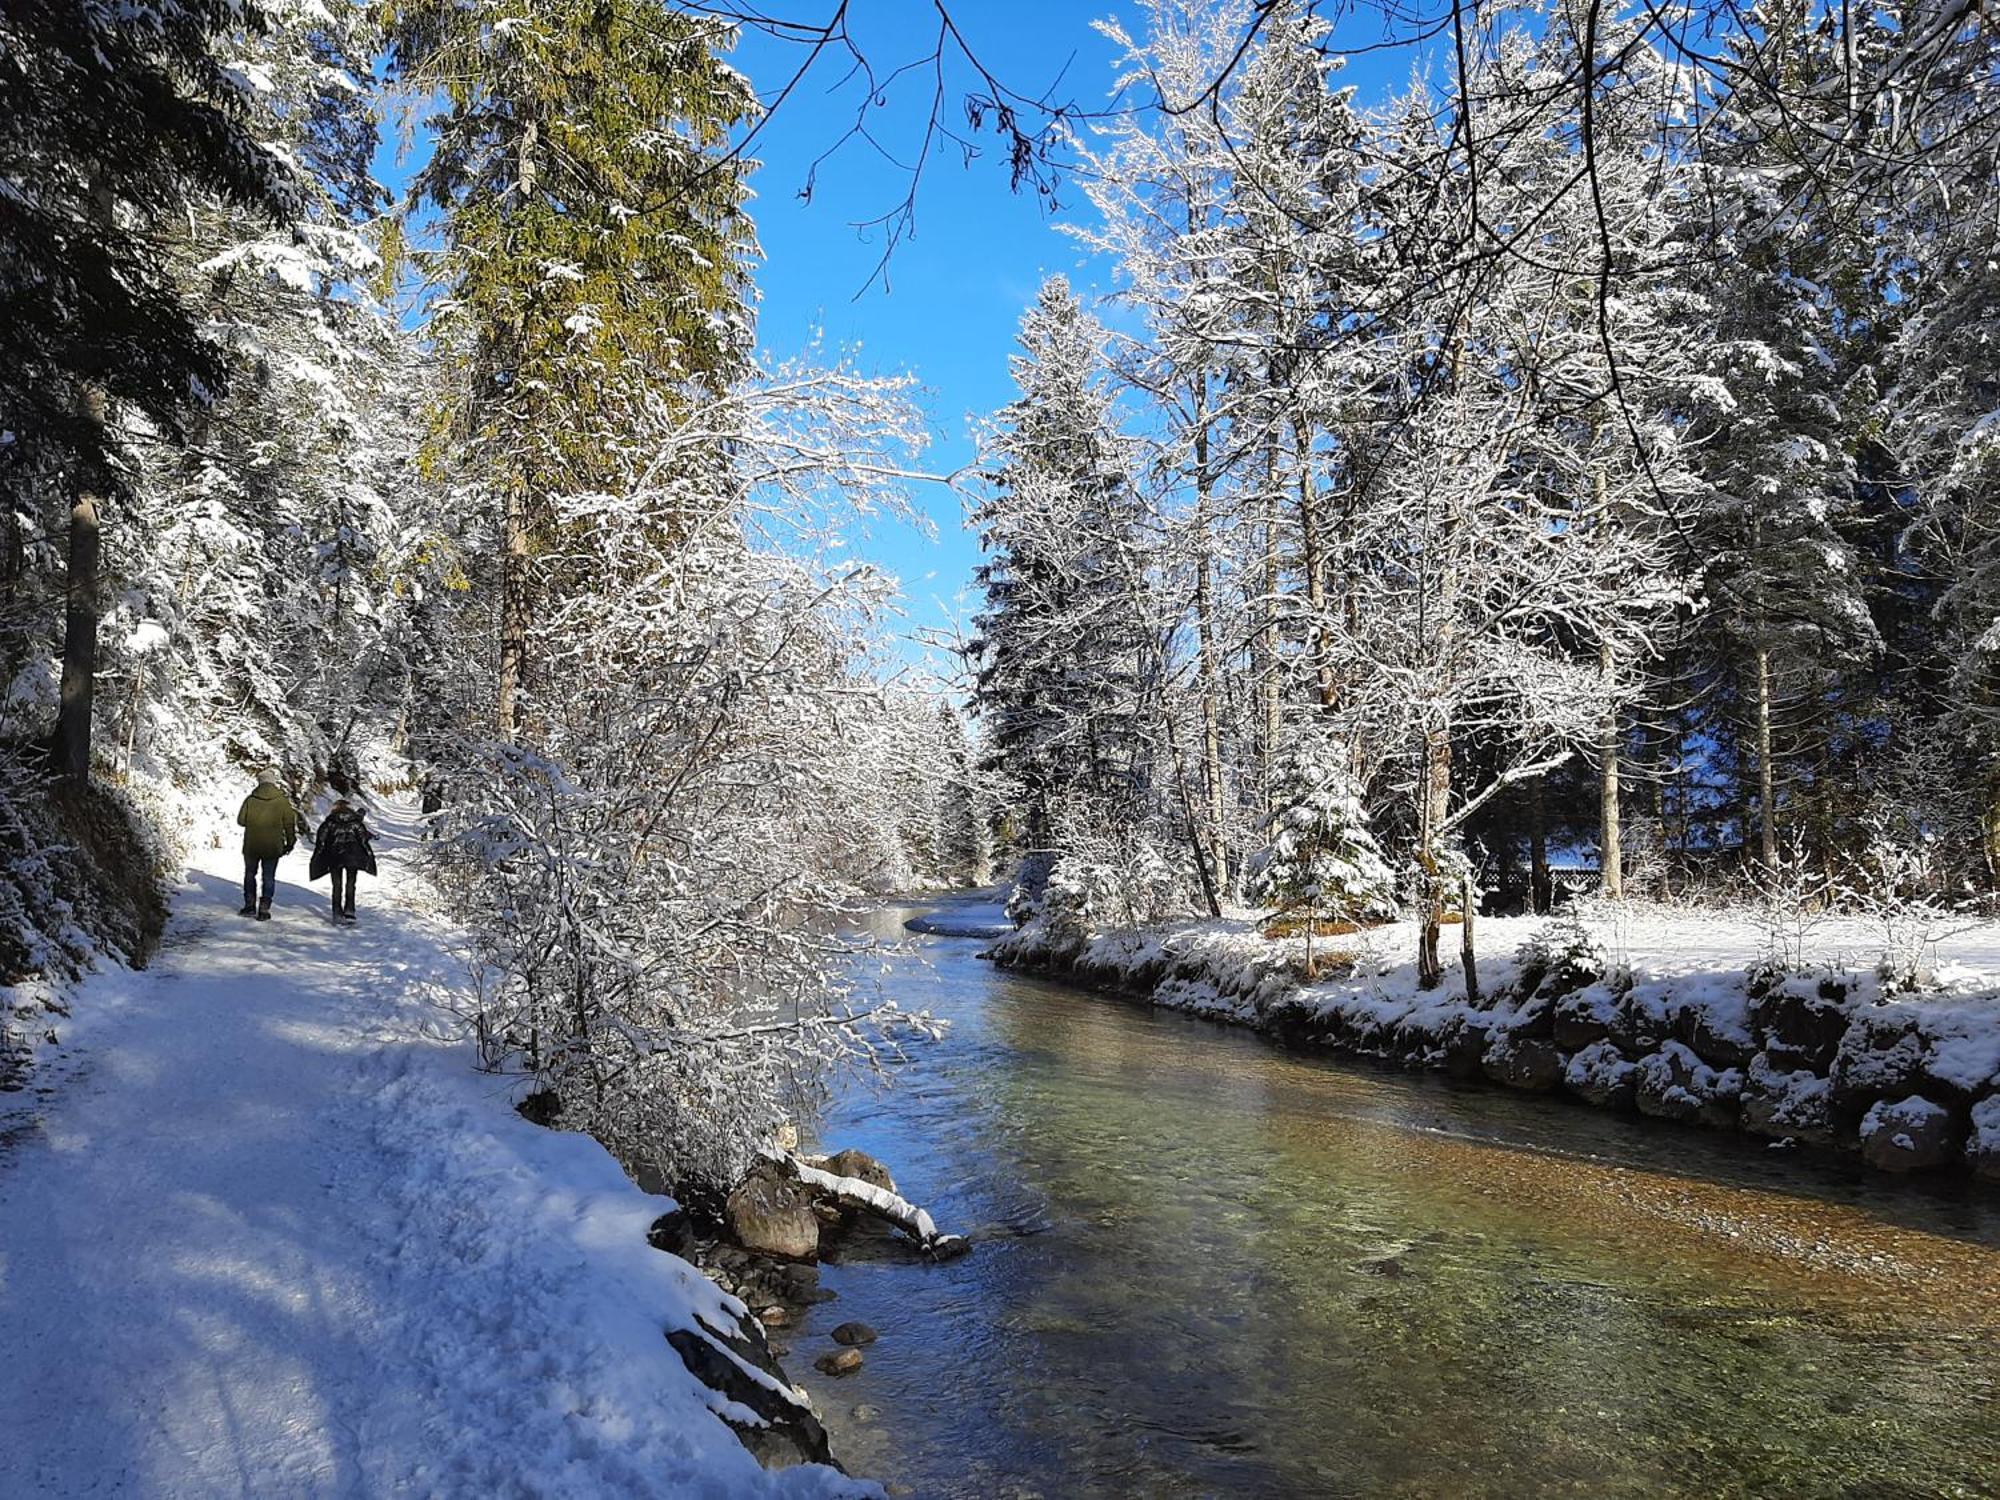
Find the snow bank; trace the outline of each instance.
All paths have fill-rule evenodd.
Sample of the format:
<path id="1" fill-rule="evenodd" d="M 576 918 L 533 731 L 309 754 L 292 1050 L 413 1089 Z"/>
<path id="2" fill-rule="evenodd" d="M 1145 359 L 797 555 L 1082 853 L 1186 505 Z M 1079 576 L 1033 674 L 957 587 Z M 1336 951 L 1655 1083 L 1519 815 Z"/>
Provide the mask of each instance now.
<path id="1" fill-rule="evenodd" d="M 474 1072 L 474 1056 L 438 1002 L 464 981 L 443 924 L 424 913 L 426 895 L 389 839 L 381 881 L 363 881 L 357 930 L 326 921 L 324 889 L 303 885 L 304 849 L 285 860 L 272 923 L 236 917 L 240 864 L 228 831 L 195 858 L 155 967 L 103 972 L 73 991 L 52 1052 L 73 1057 L 67 1074 L 12 1096 L 0 1128 L 0 1404 L 0 1494 L 452 1495 L 874 1496 L 881 1490 L 821 1465 L 765 1472 L 728 1425 L 760 1426 L 758 1411 L 696 1379 L 671 1336 L 769 1410 L 804 1399 L 745 1352 L 742 1307 L 686 1262 L 648 1246 L 647 1229 L 670 1203 L 639 1191 L 593 1140 L 530 1125 L 513 1110 L 510 1082 Z"/>
<path id="2" fill-rule="evenodd" d="M 1144 996 L 1157 1004 L 1258 1027 L 1291 1040 L 1536 1090 L 1560 1090 L 1587 1102 L 1689 1123 L 1861 1149 L 1866 1160 L 1895 1171 L 1957 1159 L 1996 1179 L 2000 1172 L 2000 923 L 1960 933 L 1942 944 L 1935 985 L 1916 994 L 1888 993 L 1873 970 L 1880 937 L 1858 922 L 1822 921 L 1786 971 L 1768 962 L 1763 931 L 1747 912 L 1666 909 L 1628 903 L 1597 906 L 1586 923 L 1572 917 L 1480 919 L 1477 929 L 1479 995 L 1468 1001 L 1454 927 L 1444 929 L 1448 966 L 1444 982 L 1428 992 L 1417 986 L 1415 923 L 1393 923 L 1351 936 L 1316 938 L 1313 979 L 1307 980 L 1303 937 L 1267 938 L 1256 915 L 1058 938 L 1034 922 L 998 940 L 988 952 L 996 961 Z"/>

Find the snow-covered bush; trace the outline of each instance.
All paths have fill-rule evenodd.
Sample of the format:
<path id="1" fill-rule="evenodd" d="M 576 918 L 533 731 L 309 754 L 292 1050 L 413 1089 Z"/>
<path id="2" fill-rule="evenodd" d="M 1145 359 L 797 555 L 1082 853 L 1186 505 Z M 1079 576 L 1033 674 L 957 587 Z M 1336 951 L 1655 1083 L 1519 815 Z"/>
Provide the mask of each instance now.
<path id="1" fill-rule="evenodd" d="M 1049 936 L 1060 945 L 1074 945 L 1106 927 L 1124 925 L 1125 905 L 1120 877 L 1110 865 L 1080 855 L 1065 855 L 1055 860 L 1041 898 L 1038 919 Z"/>
<path id="2" fill-rule="evenodd" d="M 726 1193 L 785 1118 L 797 1118 L 831 1068 L 873 1065 L 927 1021 L 860 993 L 839 919 L 862 889 L 898 869 L 894 818 L 880 822 L 884 753 L 904 723 L 866 670 L 865 628 L 883 604 L 881 577 L 815 556 L 814 517 L 878 493 L 889 462 L 874 449 L 908 430 L 895 393 L 835 375 L 804 375 L 690 409 L 641 400 L 632 411 L 633 469 L 620 492 L 550 497 L 552 533 L 565 538 L 531 624 L 521 708 L 536 745 L 491 744 L 456 768 L 435 848 L 440 873 L 472 928 L 481 983 L 475 1025 L 492 1067 L 521 1067 L 561 1100 L 561 1124 L 590 1131 L 628 1161 L 653 1167 L 682 1192 Z M 767 528 L 786 545 L 759 545 Z"/>
<path id="3" fill-rule="evenodd" d="M 1562 991 L 1572 991 L 1603 977 L 1612 968 L 1584 904 L 1572 901 L 1560 908 L 1521 945 L 1516 956 L 1522 990 L 1531 991 L 1553 977 Z"/>

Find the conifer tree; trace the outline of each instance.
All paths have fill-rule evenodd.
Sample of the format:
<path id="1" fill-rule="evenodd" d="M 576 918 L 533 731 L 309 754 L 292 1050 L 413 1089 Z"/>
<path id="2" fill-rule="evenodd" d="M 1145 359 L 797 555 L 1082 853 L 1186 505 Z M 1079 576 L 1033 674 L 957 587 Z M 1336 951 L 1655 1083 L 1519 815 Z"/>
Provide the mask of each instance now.
<path id="1" fill-rule="evenodd" d="M 1301 913 L 1305 924 L 1307 972 L 1311 973 L 1315 927 L 1324 917 L 1351 920 L 1386 914 L 1392 906 L 1395 880 L 1370 828 L 1346 746 L 1317 713 L 1295 719 L 1274 763 L 1272 810 L 1265 823 L 1268 844 L 1252 859 L 1247 889 L 1251 897 L 1284 911 Z"/>
<path id="2" fill-rule="evenodd" d="M 974 575 L 986 594 L 973 646 L 988 766 L 1014 781 L 1024 802 L 1026 848 L 1045 849 L 1057 833 L 1064 803 L 1079 796 L 1103 812 L 1116 805 L 1128 814 L 1149 767 L 1137 720 L 1143 632 L 1132 611 L 1139 557 L 1134 501 L 1109 425 L 1108 399 L 1097 383 L 1104 333 L 1059 276 L 1048 281 L 1022 322 L 1021 351 L 1011 362 L 1020 396 L 1001 412 L 989 444 L 991 497 L 972 513 L 989 556 Z"/>
<path id="3" fill-rule="evenodd" d="M 276 219 L 293 213 L 295 184 L 289 167 L 257 140 L 246 106 L 250 85 L 226 68 L 222 48 L 238 30 L 262 28 L 260 12 L 228 0 L 161 0 L 136 14 L 83 0 L 20 0 L 0 10 L 0 307 L 0 488 L 67 492 L 68 561 L 62 675 L 54 754 L 57 768 L 75 780 L 89 775 L 99 622 L 102 501 L 120 488 L 116 415 L 129 406 L 169 433 L 225 384 L 226 364 L 172 276 L 156 229 L 186 192 L 205 192 Z"/>
<path id="4" fill-rule="evenodd" d="M 449 392 L 438 414 L 437 455 L 455 450 L 500 506 L 502 542 L 496 725 L 503 738 L 515 737 L 531 610 L 529 556 L 547 538 L 547 497 L 599 490 L 621 473 L 620 438 L 632 401 L 723 389 L 742 370 L 749 339 L 747 260 L 754 249 L 740 165 L 726 154 L 727 134 L 756 108 L 748 83 L 718 58 L 728 30 L 639 0 L 527 0 L 502 19 L 452 0 L 390 0 L 384 8 L 397 80 L 410 92 L 443 102 L 430 124 L 436 147 L 410 187 L 409 210 L 437 209 L 436 244 L 413 257 L 438 294 L 431 325 L 446 356 Z"/>

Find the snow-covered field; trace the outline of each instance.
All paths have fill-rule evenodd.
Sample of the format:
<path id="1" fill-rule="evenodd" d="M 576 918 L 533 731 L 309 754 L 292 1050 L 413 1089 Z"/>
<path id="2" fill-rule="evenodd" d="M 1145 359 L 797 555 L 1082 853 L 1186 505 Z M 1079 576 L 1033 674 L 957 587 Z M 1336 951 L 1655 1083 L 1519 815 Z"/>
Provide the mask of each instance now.
<path id="1" fill-rule="evenodd" d="M 646 1244 L 647 1228 L 669 1204 L 637 1190 L 590 1138 L 536 1128 L 516 1115 L 508 1082 L 478 1074 L 439 997 L 464 979 L 422 884 L 390 837 L 381 880 L 363 879 L 355 930 L 328 922 L 326 886 L 306 887 L 304 846 L 284 861 L 274 921 L 240 919 L 235 828 L 224 827 L 187 872 L 164 947 L 148 971 L 100 973 L 70 995 L 29 1089 L 0 1099 L 0 1496 L 859 1496 L 882 1492 L 823 1466 L 764 1472 L 719 1415 L 729 1404 L 690 1375 L 665 1334 L 733 1329 L 740 1307 L 689 1265 Z"/>
<path id="2" fill-rule="evenodd" d="M 1885 952 L 1913 953 L 1907 932 L 1887 933 L 1877 921 L 1845 918 L 1802 921 L 1782 937 L 1782 970 L 1756 976 L 1773 947 L 1772 929 L 1749 911 L 1662 908 L 1634 902 L 1592 904 L 1577 923 L 1548 918 L 1481 919 L 1475 928 L 1480 996 L 1468 1001 L 1454 926 L 1442 930 L 1447 974 L 1434 990 L 1417 986 L 1415 924 L 1407 921 L 1315 942 L 1315 982 L 1306 983 L 1304 938 L 1267 939 L 1255 914 L 1060 940 L 1034 924 L 994 945 L 1000 962 L 1073 973 L 1086 981 L 1143 993 L 1166 1006 L 1520 1087 L 1565 1090 L 1596 1104 L 1630 1106 L 1665 1118 L 1743 1128 L 1769 1137 L 1859 1143 L 1875 1164 L 1905 1170 L 1965 1158 L 1989 1175 L 2000 1175 L 2000 924 L 1960 925 L 1921 947 L 1922 986 L 1912 991 L 1885 984 L 1877 971 Z M 1547 958 L 1582 936 L 1587 958 L 1572 970 Z"/>

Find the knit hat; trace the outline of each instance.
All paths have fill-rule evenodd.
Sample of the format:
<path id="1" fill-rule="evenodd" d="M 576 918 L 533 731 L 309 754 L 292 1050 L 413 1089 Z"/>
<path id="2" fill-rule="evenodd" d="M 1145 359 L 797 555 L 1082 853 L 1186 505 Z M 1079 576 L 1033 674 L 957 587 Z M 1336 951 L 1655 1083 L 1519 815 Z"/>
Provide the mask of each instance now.
<path id="1" fill-rule="evenodd" d="M 275 787 L 279 784 L 276 774 L 268 769 L 258 771 L 256 779 L 258 785 Z"/>

